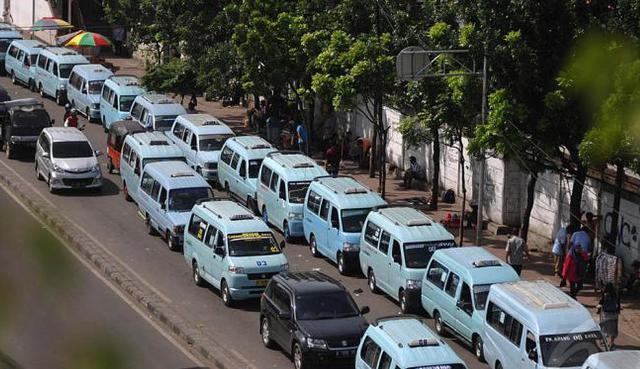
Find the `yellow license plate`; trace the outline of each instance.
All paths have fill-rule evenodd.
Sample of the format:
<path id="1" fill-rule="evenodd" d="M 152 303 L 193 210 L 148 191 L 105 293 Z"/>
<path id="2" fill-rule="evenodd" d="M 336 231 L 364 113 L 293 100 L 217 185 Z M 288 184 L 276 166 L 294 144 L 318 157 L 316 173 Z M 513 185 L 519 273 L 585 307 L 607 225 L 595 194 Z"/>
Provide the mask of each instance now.
<path id="1" fill-rule="evenodd" d="M 267 279 L 263 279 L 265 280 L 257 280 L 256 283 L 257 286 L 265 287 L 268 284 L 269 280 Z"/>

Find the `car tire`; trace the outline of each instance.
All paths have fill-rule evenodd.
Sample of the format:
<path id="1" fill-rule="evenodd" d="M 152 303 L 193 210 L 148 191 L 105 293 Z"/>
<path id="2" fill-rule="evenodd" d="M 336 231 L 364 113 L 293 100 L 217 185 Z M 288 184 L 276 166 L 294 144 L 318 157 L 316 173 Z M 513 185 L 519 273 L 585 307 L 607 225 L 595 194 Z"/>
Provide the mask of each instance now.
<path id="1" fill-rule="evenodd" d="M 56 91 L 55 94 L 55 99 L 56 103 L 60 106 L 64 105 L 64 102 L 61 95 L 59 91 Z"/>
<path id="2" fill-rule="evenodd" d="M 51 194 L 55 194 L 56 193 L 56 189 L 52 186 L 50 174 L 47 180 L 47 183 L 49 191 Z"/>
<path id="3" fill-rule="evenodd" d="M 268 213 L 265 205 L 264 207 L 263 205 L 261 215 L 262 216 L 262 220 L 268 225 L 269 225 Z"/>
<path id="4" fill-rule="evenodd" d="M 438 335 L 442 337 L 446 337 L 447 335 L 446 329 L 442 320 L 440 313 L 437 311 L 435 311 L 433 316 L 434 318 L 434 322 L 436 333 L 438 333 Z"/>
<path id="5" fill-rule="evenodd" d="M 341 275 L 345 275 L 348 274 L 348 267 L 347 267 L 345 258 L 343 253 L 339 252 L 336 257 L 338 270 Z"/>
<path id="6" fill-rule="evenodd" d="M 9 142 L 7 142 L 5 152 L 7 159 L 14 159 L 15 155 L 13 151 L 14 151 L 13 145 Z"/>
<path id="7" fill-rule="evenodd" d="M 309 369 L 310 367 L 308 360 L 302 349 L 301 345 L 297 342 L 295 342 L 291 352 L 291 356 L 295 369 Z"/>
<path id="8" fill-rule="evenodd" d="M 152 236 L 158 235 L 157 234 L 156 230 L 153 225 L 150 217 L 149 214 L 146 214 L 145 220 L 145 224 L 147 231 L 148 234 Z"/>
<path id="9" fill-rule="evenodd" d="M 249 196 L 247 196 L 246 201 L 246 206 L 249 210 L 255 214 L 257 213 L 255 207 L 253 203 L 253 199 Z"/>
<path id="10" fill-rule="evenodd" d="M 288 243 L 291 241 L 290 228 L 289 230 L 288 222 L 286 221 L 284 221 L 282 230 L 283 230 L 284 241 Z"/>
<path id="11" fill-rule="evenodd" d="M 46 97 L 46 94 L 41 83 L 38 86 L 38 90 L 40 95 L 42 98 Z"/>
<path id="12" fill-rule="evenodd" d="M 313 256 L 317 258 L 321 256 L 317 248 L 317 242 L 315 237 L 312 233 L 312 235 L 310 235 L 310 243 L 309 241 L 310 247 L 310 251 L 312 255 Z"/>
<path id="13" fill-rule="evenodd" d="M 400 306 L 401 312 L 404 314 L 408 314 L 412 312 L 412 309 L 409 305 L 407 299 L 406 293 L 404 289 L 400 289 L 398 297 L 398 299 Z"/>
<path id="14" fill-rule="evenodd" d="M 85 111 L 86 117 L 88 122 L 91 123 L 95 121 L 91 118 L 90 113 L 90 109 L 87 107 Z"/>
<path id="15" fill-rule="evenodd" d="M 378 289 L 374 272 L 370 269 L 367 274 L 367 282 L 370 292 L 374 293 L 378 293 L 379 290 Z"/>
<path id="16" fill-rule="evenodd" d="M 165 239 L 167 243 L 167 246 L 169 250 L 174 252 L 179 250 L 179 244 L 175 243 L 174 240 L 169 231 L 167 231 L 165 235 Z"/>
<path id="17" fill-rule="evenodd" d="M 483 343 L 481 338 L 477 335 L 473 338 L 472 342 L 473 350 L 477 360 L 481 362 L 485 362 L 483 350 Z"/>
<path id="18" fill-rule="evenodd" d="M 228 182 L 225 182 L 224 191 L 225 194 L 227 198 L 231 198 L 231 193 L 230 188 Z"/>
<path id="19" fill-rule="evenodd" d="M 11 78 L 12 84 L 17 85 L 18 83 L 17 79 L 16 79 L 14 71 L 11 71 Z"/>
<path id="20" fill-rule="evenodd" d="M 197 262 L 194 260 L 192 263 L 192 278 L 196 286 L 200 287 L 204 286 L 204 281 L 200 276 Z"/>
<path id="21" fill-rule="evenodd" d="M 133 200 L 129 194 L 128 191 L 127 186 L 125 181 L 123 184 L 123 194 L 126 202 L 132 202 Z"/>
<path id="22" fill-rule="evenodd" d="M 38 181 L 42 181 L 44 179 L 39 170 L 38 164 L 36 160 L 35 167 L 36 177 Z"/>
<path id="23" fill-rule="evenodd" d="M 274 348 L 274 343 L 270 335 L 270 327 L 268 319 L 268 317 L 264 316 L 263 316 L 261 321 L 260 332 L 262 340 L 263 345 L 268 348 Z"/>
<path id="24" fill-rule="evenodd" d="M 222 280 L 220 288 L 220 292 L 223 302 L 227 307 L 231 307 L 234 305 L 234 301 L 232 297 L 229 289 L 226 280 Z"/>
<path id="25" fill-rule="evenodd" d="M 28 83 L 28 87 L 31 92 L 36 92 L 36 88 L 35 83 L 33 80 L 34 79 L 30 79 Z"/>

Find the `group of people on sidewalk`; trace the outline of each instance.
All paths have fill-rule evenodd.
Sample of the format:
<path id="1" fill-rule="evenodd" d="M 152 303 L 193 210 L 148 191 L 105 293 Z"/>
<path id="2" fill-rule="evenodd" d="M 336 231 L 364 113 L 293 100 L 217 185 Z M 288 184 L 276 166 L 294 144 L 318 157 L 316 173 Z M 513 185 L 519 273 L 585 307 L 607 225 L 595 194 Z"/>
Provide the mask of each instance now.
<path id="1" fill-rule="evenodd" d="M 309 151 L 308 134 L 299 112 L 292 111 L 282 106 L 279 100 L 266 101 L 261 99 L 259 107 L 251 110 L 247 123 L 259 134 L 264 132 L 266 139 L 277 147 L 282 149 L 289 150 L 295 149 L 307 155 Z"/>

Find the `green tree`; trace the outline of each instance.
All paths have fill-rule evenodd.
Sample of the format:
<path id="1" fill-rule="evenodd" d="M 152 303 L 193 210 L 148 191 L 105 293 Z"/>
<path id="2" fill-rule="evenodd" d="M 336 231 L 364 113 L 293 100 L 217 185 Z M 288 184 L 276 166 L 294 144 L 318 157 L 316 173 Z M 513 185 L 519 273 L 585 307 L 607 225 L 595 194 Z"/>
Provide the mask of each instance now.
<path id="1" fill-rule="evenodd" d="M 181 59 L 173 59 L 164 64 L 148 64 L 145 71 L 145 74 L 142 79 L 142 83 L 147 89 L 162 93 L 174 93 L 180 95 L 182 99 L 181 104 L 184 102 L 184 96 L 196 92 L 198 87 L 196 73 L 187 60 Z"/>

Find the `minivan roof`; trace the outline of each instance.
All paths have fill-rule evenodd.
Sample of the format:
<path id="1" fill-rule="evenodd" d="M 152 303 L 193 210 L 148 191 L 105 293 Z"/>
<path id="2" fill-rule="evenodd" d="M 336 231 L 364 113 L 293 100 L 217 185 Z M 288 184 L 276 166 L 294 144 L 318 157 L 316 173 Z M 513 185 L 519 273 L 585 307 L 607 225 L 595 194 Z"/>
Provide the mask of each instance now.
<path id="1" fill-rule="evenodd" d="M 513 268 L 485 249 L 480 247 L 456 247 L 436 250 L 431 260 L 436 260 L 453 270 L 473 285 L 491 284 L 505 282 L 512 282 L 520 280 L 519 276 L 515 272 Z"/>
<path id="2" fill-rule="evenodd" d="M 636 367 L 640 361 L 640 350 L 620 350 L 616 351 L 602 352 L 593 354 L 588 358 L 584 365 L 585 368 L 592 369 L 619 369 Z"/>
<path id="3" fill-rule="evenodd" d="M 412 242 L 431 241 L 454 240 L 454 236 L 450 233 L 440 224 L 434 221 L 422 212 L 411 207 L 399 206 L 391 206 L 375 209 L 369 213 L 368 219 L 372 220 L 377 224 L 393 234 L 401 242 Z"/>
<path id="4" fill-rule="evenodd" d="M 197 205 L 203 215 L 206 214 L 214 220 L 224 233 L 228 234 L 232 234 L 252 232 L 271 232 L 270 228 L 259 218 L 246 208 L 233 201 L 224 199 L 203 202 Z"/>
<path id="5" fill-rule="evenodd" d="M 119 94 L 122 95 L 130 95 L 128 96 L 144 94 L 145 90 L 141 85 L 139 80 L 136 76 L 130 75 L 120 75 L 116 74 L 108 77 L 105 82 L 107 85 L 110 81 L 120 89 Z"/>
<path id="6" fill-rule="evenodd" d="M 183 106 L 176 102 L 176 101 L 165 95 L 152 92 L 147 92 L 136 97 L 136 99 L 141 99 L 154 106 L 153 111 L 149 112 L 154 116 L 161 115 L 179 115 L 187 113 Z"/>
<path id="7" fill-rule="evenodd" d="M 228 139 L 225 143 L 226 146 L 235 151 L 241 150 L 245 150 L 246 160 L 258 159 L 264 159 L 268 153 L 278 151 L 269 142 L 258 136 L 235 136 Z"/>
<path id="8" fill-rule="evenodd" d="M 594 322 L 590 313 L 584 306 L 548 282 L 541 280 L 536 281 L 523 281 L 502 283 L 491 285 L 488 301 L 493 301 L 517 319 L 536 330 L 539 335 L 576 333 L 577 328 L 582 332 L 599 330 L 598 325 Z"/>
<path id="9" fill-rule="evenodd" d="M 174 144 L 161 132 L 153 131 L 155 132 L 143 132 L 131 134 L 126 137 L 125 141 L 130 143 L 132 147 L 135 147 L 138 154 L 144 158 L 172 157 L 183 158 L 184 154 L 181 149 Z"/>
<path id="10" fill-rule="evenodd" d="M 189 128 L 193 128 L 197 135 L 208 134 L 233 134 L 233 130 L 220 120 L 219 119 L 208 114 L 183 114 L 179 115 L 178 119 L 185 123 L 193 126 Z"/>
<path id="11" fill-rule="evenodd" d="M 191 188 L 210 187 L 206 181 L 206 180 L 185 163 L 180 161 L 164 161 L 151 163 L 145 166 L 144 171 L 148 173 L 160 183 L 165 189 L 170 190 L 180 188 Z"/>
<path id="12" fill-rule="evenodd" d="M 286 182 L 310 181 L 319 176 L 327 176 L 328 174 L 325 169 L 319 166 L 314 160 L 303 154 L 278 151 L 268 154 L 264 160 L 263 165 L 269 165 L 270 168 L 278 173 Z"/>
<path id="13" fill-rule="evenodd" d="M 76 65 L 73 69 L 77 74 L 85 76 L 91 76 L 95 80 L 104 80 L 114 74 L 108 69 L 100 64 L 83 64 L 81 65 Z"/>
<path id="14" fill-rule="evenodd" d="M 401 367 L 408 368 L 434 365 L 453 364 L 464 363 L 449 345 L 448 345 L 432 331 L 417 317 L 406 315 L 401 315 L 378 319 L 372 324 L 371 329 L 377 331 L 378 334 L 386 339 L 380 341 L 376 341 L 386 352 L 396 352 L 400 355 L 393 355 L 393 357 Z"/>
<path id="15" fill-rule="evenodd" d="M 2 22 L 0 22 L 0 39 L 22 39 L 22 34 L 18 31 L 14 25 L 8 23 Z"/>
<path id="16" fill-rule="evenodd" d="M 305 272 L 284 272 L 275 276 L 281 283 L 287 286 L 297 295 L 304 295 L 320 293 L 328 293 L 343 292 L 348 293 L 342 284 L 336 280 L 319 271 L 309 271 Z"/>
<path id="17" fill-rule="evenodd" d="M 344 209 L 371 208 L 384 205 L 386 203 L 379 194 L 370 190 L 369 188 L 363 185 L 352 177 L 343 176 L 341 177 L 317 177 L 311 184 L 310 188 L 333 203 L 337 208 Z"/>
<path id="18" fill-rule="evenodd" d="M 29 53 L 33 53 L 35 51 L 39 52 L 43 49 L 47 47 L 45 44 L 37 40 L 16 40 L 12 42 L 12 44 L 25 50 Z"/>
<path id="19" fill-rule="evenodd" d="M 43 54 L 49 53 L 52 55 L 44 55 L 50 57 L 57 56 L 57 62 L 60 64 L 88 64 L 89 62 L 84 56 L 79 54 L 75 51 L 71 49 L 62 47 L 47 47 L 40 53 Z"/>
<path id="20" fill-rule="evenodd" d="M 48 127 L 43 130 L 48 134 L 52 142 L 78 141 L 89 141 L 85 135 L 81 131 L 74 127 Z"/>

